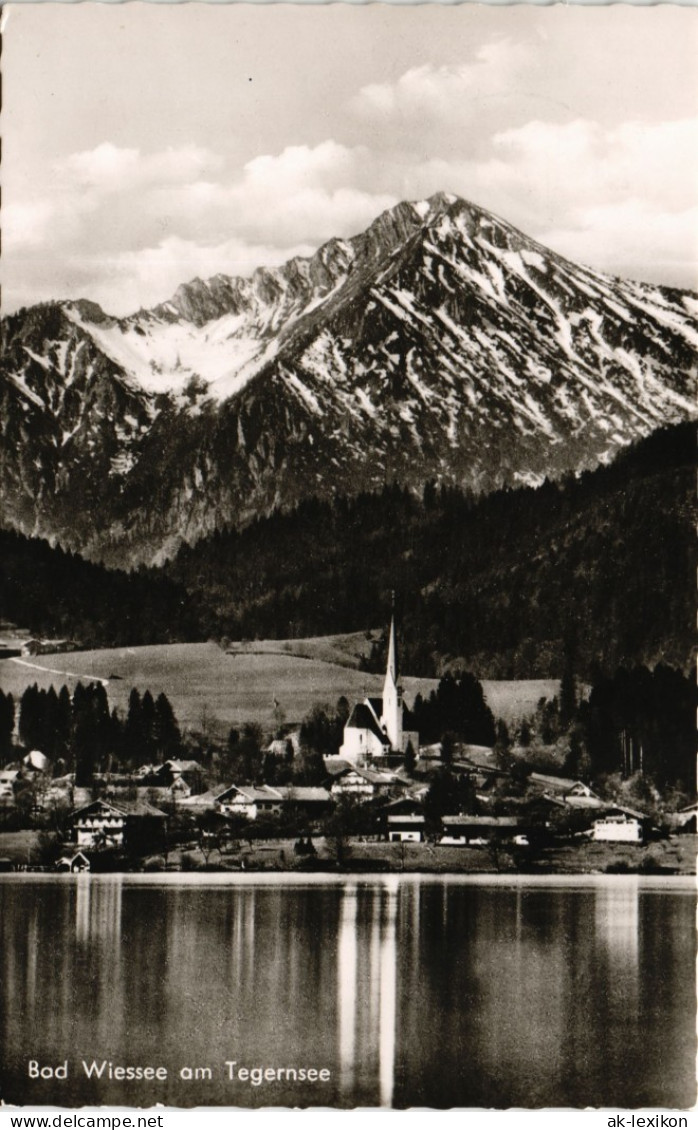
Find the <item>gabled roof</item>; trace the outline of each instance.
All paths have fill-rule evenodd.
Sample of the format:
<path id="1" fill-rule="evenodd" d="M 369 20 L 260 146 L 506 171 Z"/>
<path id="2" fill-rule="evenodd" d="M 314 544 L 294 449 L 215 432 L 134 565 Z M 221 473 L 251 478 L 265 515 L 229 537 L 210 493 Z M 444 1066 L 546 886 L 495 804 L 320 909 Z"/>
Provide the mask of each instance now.
<path id="1" fill-rule="evenodd" d="M 393 774 L 365 768 L 353 765 L 349 765 L 346 770 L 336 775 L 336 780 L 349 774 L 353 773 L 363 778 L 370 783 L 377 784 L 391 785 L 397 783 Z"/>
<path id="2" fill-rule="evenodd" d="M 137 816 L 141 817 L 150 816 L 165 817 L 165 813 L 144 801 L 126 802 L 121 800 L 118 805 L 106 801 L 102 799 L 98 799 L 78 810 L 73 813 L 73 820 L 85 815 L 93 809 L 102 810 L 106 809 L 115 815 L 120 817 Z"/>
<path id="3" fill-rule="evenodd" d="M 542 774 L 534 771 L 529 774 L 528 781 L 532 784 L 541 785 L 559 792 L 569 793 L 573 790 L 582 793 L 586 793 L 591 792 L 584 783 L 577 780 L 550 774 Z"/>
<path id="4" fill-rule="evenodd" d="M 256 786 L 237 786 L 233 785 L 222 793 L 218 795 L 217 800 L 219 801 L 226 799 L 233 794 L 237 794 L 245 801 L 251 805 L 260 801 L 272 801 L 281 802 L 283 798 L 280 791 L 266 785 Z"/>
<path id="5" fill-rule="evenodd" d="M 382 744 L 389 746 L 390 742 L 386 734 L 382 731 L 372 708 L 366 702 L 362 702 L 355 705 L 347 722 L 345 728 L 358 729 L 366 730 L 374 734 Z"/>
<path id="6" fill-rule="evenodd" d="M 328 803 L 333 799 L 326 788 L 318 787 L 294 786 L 277 787 L 274 791 L 279 793 L 283 799 L 291 803 L 296 802 L 317 802 Z"/>
<path id="7" fill-rule="evenodd" d="M 102 799 L 98 799 L 73 812 L 73 820 L 90 813 L 93 809 L 97 812 L 106 810 L 114 815 L 122 817 L 126 815 L 125 806 L 119 805 L 115 805 Z"/>
<path id="8" fill-rule="evenodd" d="M 443 826 L 464 826 L 480 828 L 495 827 L 493 828 L 518 827 L 521 822 L 519 817 L 507 816 L 472 816 L 463 814 L 441 817 Z"/>

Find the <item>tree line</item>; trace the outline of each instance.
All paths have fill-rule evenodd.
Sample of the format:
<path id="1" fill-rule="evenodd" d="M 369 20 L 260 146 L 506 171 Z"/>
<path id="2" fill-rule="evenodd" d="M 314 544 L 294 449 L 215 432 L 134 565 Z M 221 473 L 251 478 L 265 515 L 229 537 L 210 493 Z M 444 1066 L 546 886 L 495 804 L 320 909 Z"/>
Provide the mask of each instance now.
<path id="1" fill-rule="evenodd" d="M 116 708 L 110 710 L 106 689 L 102 683 L 83 684 L 79 682 L 71 695 L 68 687 L 41 689 L 36 683 L 26 688 L 19 701 L 18 724 L 19 739 L 26 749 L 40 751 L 49 759 L 52 776 L 74 772 L 76 785 L 89 786 L 98 773 L 110 772 L 115 767 L 127 769 L 176 757 L 181 753 L 182 741 L 180 730 L 171 703 L 163 692 L 155 698 L 148 689 L 142 695 L 136 688 L 131 690 L 127 713 L 123 717 Z M 0 692 L 0 737 L 7 759 L 12 754 L 12 727 L 14 723 L 14 702 L 10 718 L 8 698 Z"/>
<path id="2" fill-rule="evenodd" d="M 695 430 L 691 423 L 661 430 L 621 453 L 611 465 L 542 487 L 501 490 L 485 497 L 428 482 L 420 496 L 392 483 L 379 492 L 325 501 L 309 498 L 291 510 L 261 518 L 242 529 L 223 530 L 180 552 L 160 569 L 142 569 L 130 574 L 103 568 L 43 543 L 0 531 L 3 583 L 0 587 L 0 614 L 39 633 L 73 637 L 83 646 L 133 645 L 210 638 L 292 638 L 364 630 L 384 624 L 394 589 L 403 626 L 402 664 L 411 674 L 436 677 L 448 668 L 475 671 L 480 678 L 560 678 L 564 666 L 566 640 L 575 637 L 577 673 L 589 681 L 623 667 L 663 663 L 688 672 L 695 652 L 694 610 Z M 378 650 L 368 664 L 382 664 Z"/>

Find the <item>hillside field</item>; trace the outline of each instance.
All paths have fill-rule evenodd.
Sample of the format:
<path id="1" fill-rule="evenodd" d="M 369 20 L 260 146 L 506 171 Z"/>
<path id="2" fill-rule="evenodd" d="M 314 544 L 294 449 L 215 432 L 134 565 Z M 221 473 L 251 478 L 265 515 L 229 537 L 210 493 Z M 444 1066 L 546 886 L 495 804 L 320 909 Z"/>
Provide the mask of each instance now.
<path id="1" fill-rule="evenodd" d="M 131 688 L 167 693 L 182 728 L 200 729 L 204 721 L 224 735 L 228 727 L 252 720 L 270 728 L 282 717 L 286 723 L 300 722 L 314 704 L 334 704 L 342 694 L 352 703 L 368 693 L 380 695 L 384 676 L 358 671 L 359 657 L 371 643 L 363 632 L 351 635 L 300 640 L 236 643 L 226 650 L 211 642 L 97 650 L 0 660 L 0 689 L 17 697 L 33 682 L 44 688 L 66 684 L 72 690 L 77 682 L 104 681 L 111 706 L 125 711 Z M 555 680 L 505 681 L 484 680 L 483 689 L 493 713 L 511 723 L 534 711 L 540 697 L 556 695 L 559 686 Z M 427 695 L 437 686 L 437 680 L 403 677 L 406 702 L 411 705 L 417 692 Z"/>

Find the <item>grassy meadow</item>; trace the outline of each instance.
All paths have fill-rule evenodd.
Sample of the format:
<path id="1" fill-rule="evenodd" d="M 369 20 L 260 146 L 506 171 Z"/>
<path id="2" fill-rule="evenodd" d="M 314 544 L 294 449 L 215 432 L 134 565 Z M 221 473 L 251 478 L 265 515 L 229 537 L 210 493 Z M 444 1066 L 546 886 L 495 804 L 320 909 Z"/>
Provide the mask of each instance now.
<path id="1" fill-rule="evenodd" d="M 334 704 L 342 694 L 352 703 L 368 694 L 381 694 L 383 676 L 358 671 L 359 658 L 370 647 L 371 637 L 364 633 L 289 641 L 268 640 L 232 644 L 225 650 L 213 642 L 109 649 L 0 660 L 0 689 L 19 698 L 29 684 L 58 688 L 65 683 L 71 691 L 77 682 L 104 681 L 111 706 L 125 711 L 132 686 L 155 695 L 165 691 L 183 728 L 198 729 L 205 725 L 225 733 L 228 727 L 252 720 L 270 728 L 282 717 L 286 723 L 300 722 L 314 704 Z M 541 696 L 553 697 L 559 686 L 553 679 L 522 681 L 482 681 L 486 698 L 496 717 L 503 717 L 509 724 L 532 712 Z M 438 681 L 404 676 L 403 683 L 408 706 L 418 692 L 429 694 Z"/>

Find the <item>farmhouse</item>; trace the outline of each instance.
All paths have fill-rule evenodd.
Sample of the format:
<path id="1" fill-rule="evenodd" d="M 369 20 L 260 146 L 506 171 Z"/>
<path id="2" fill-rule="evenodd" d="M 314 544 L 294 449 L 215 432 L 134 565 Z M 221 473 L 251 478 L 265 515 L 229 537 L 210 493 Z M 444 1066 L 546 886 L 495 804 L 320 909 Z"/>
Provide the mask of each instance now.
<path id="1" fill-rule="evenodd" d="M 332 797 L 338 800 L 345 797 L 367 800 L 390 793 L 397 783 L 396 775 L 365 768 L 360 768 L 349 765 L 345 769 L 336 774 L 330 790 Z"/>
<path id="2" fill-rule="evenodd" d="M 484 844 L 491 840 L 513 840 L 522 830 L 519 818 L 514 816 L 477 816 L 463 815 L 442 816 L 443 834 L 439 843 L 453 845 Z"/>
<path id="3" fill-rule="evenodd" d="M 354 765 L 365 767 L 378 760 L 384 760 L 395 754 L 401 760 L 410 744 L 416 755 L 419 747 L 419 734 L 403 730 L 403 695 L 399 680 L 395 618 L 393 614 L 390 627 L 387 666 L 382 698 L 368 697 L 354 706 L 345 726 L 339 756 Z"/>
<path id="4" fill-rule="evenodd" d="M 255 820 L 261 815 L 271 815 L 280 813 L 284 802 L 283 798 L 279 790 L 265 784 L 257 786 L 240 786 L 232 785 L 216 797 L 216 810 L 225 816 L 243 816 L 251 820 Z"/>
<path id="5" fill-rule="evenodd" d="M 216 797 L 216 810 L 223 816 L 243 816 L 253 821 L 261 815 L 277 815 L 286 807 L 294 807 L 302 810 L 309 816 L 322 816 L 332 807 L 332 797 L 325 788 L 298 786 L 284 786 L 272 787 L 268 785 L 248 786 L 237 786 L 233 785 Z"/>
<path id="6" fill-rule="evenodd" d="M 413 815 L 392 815 L 387 817 L 387 838 L 389 842 L 422 842 L 424 839 L 425 819 L 423 815 L 415 814 Z"/>
<path id="7" fill-rule="evenodd" d="M 145 802 L 112 804 L 102 800 L 97 800 L 74 813 L 72 819 L 73 835 L 78 847 L 104 847 L 117 848 L 159 840 L 164 834 L 166 819 L 165 814 Z"/>
<path id="8" fill-rule="evenodd" d="M 595 841 L 620 842 L 639 844 L 643 841 L 643 830 L 642 825 L 638 819 L 629 818 L 625 815 L 609 816 L 594 822 L 592 835 Z"/>

